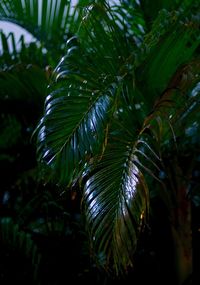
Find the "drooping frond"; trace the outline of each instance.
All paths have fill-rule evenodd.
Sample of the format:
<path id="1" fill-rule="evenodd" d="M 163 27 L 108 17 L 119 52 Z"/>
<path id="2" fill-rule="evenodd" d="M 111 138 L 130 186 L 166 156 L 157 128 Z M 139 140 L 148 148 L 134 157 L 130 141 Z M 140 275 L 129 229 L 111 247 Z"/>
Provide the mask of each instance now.
<path id="1" fill-rule="evenodd" d="M 148 175 L 159 180 L 159 174 L 161 163 L 158 150 L 152 145 L 153 135 L 146 135 L 146 131 L 149 125 L 142 128 L 141 124 L 141 118 L 137 113 L 138 104 L 135 108 L 127 104 L 115 114 L 112 123 L 112 127 L 108 135 L 108 142 L 104 153 L 99 163 L 91 165 L 91 171 L 88 175 L 84 190 L 83 203 L 90 236 L 94 251 L 97 255 L 100 264 L 108 270 L 113 270 L 118 273 L 125 270 L 129 267 L 133 265 L 133 258 L 141 228 L 141 227 L 148 217 L 149 201 L 149 191 L 147 181 Z"/>
<path id="2" fill-rule="evenodd" d="M 162 184 L 159 177 L 162 166 L 162 160 L 161 151 L 166 142 L 175 138 L 173 124 L 177 114 L 182 112 L 182 97 L 176 97 L 177 88 L 180 96 L 183 91 L 185 96 L 188 88 L 182 90 L 182 82 L 178 75 L 184 76 L 183 65 L 191 61 L 199 46 L 199 37 L 197 27 L 198 21 L 192 19 L 192 29 L 184 12 L 181 16 L 177 13 L 162 11 L 162 19 L 158 19 L 159 24 L 165 19 L 163 15 L 167 15 L 167 23 L 159 33 L 159 27 L 153 27 L 153 31 L 146 36 L 140 50 L 135 40 L 131 40 L 124 31 L 119 22 L 119 9 L 114 15 L 108 5 L 97 2 L 83 8 L 83 17 L 76 37 L 72 37 L 68 42 L 66 56 L 62 58 L 54 72 L 45 105 L 43 117 L 37 129 L 39 159 L 49 167 L 57 181 L 65 185 L 70 185 L 77 179 L 84 175 L 84 183 L 83 202 L 86 212 L 86 219 L 93 244 L 99 258 L 105 257 L 103 266 L 108 267 L 113 263 L 116 271 L 126 270 L 132 263 L 142 222 L 148 214 L 149 197 L 148 186 L 149 179 L 153 178 Z M 163 194 L 169 199 L 164 187 Z"/>
<path id="3" fill-rule="evenodd" d="M 111 101 L 107 93 L 99 93 L 95 94 L 92 99 L 90 91 L 77 89 L 76 88 L 65 85 L 65 88 L 50 93 L 47 98 L 46 103 L 46 111 L 39 127 L 38 140 L 39 145 L 38 149 L 39 153 L 39 158 L 50 166 L 53 165 L 55 171 L 59 177 L 60 184 L 67 184 L 72 182 L 78 175 L 82 171 L 84 166 L 99 148 L 104 139 L 105 134 L 101 131 L 106 127 L 107 115 L 109 112 Z"/>
<path id="4" fill-rule="evenodd" d="M 88 225 L 90 230 L 91 238 L 97 257 L 103 255 L 105 259 L 105 264 L 101 264 L 108 269 L 111 266 L 110 261 L 114 262 L 114 269 L 118 272 L 127 268 L 128 265 L 132 265 L 133 259 L 133 254 L 136 248 L 138 235 L 144 218 L 148 211 L 148 189 L 143 176 L 137 165 L 137 156 L 129 144 L 129 149 L 126 144 L 118 142 L 110 147 L 103 157 L 97 168 L 95 168 L 95 172 L 88 180 L 85 187 L 84 197 L 84 201 L 86 205 L 86 211 L 85 212 Z"/>
<path id="5" fill-rule="evenodd" d="M 133 102 L 127 101 L 115 116 L 117 127 L 110 134 L 106 150 L 100 162 L 94 168 L 89 176 L 85 186 L 84 198 L 86 213 L 86 219 L 89 224 L 89 231 L 91 235 L 91 240 L 100 263 L 108 269 L 114 261 L 114 267 L 117 272 L 125 269 L 133 263 L 133 254 L 136 247 L 140 226 L 143 218 L 148 217 L 148 211 L 149 195 L 147 174 L 159 181 L 163 187 L 160 196 L 168 208 L 171 205 L 170 194 L 160 180 L 160 174 L 164 171 L 161 152 L 163 148 L 171 140 L 176 140 L 176 136 L 181 134 L 185 129 L 187 121 L 190 127 L 186 128 L 187 133 L 197 131 L 198 126 L 199 108 L 199 86 L 193 87 L 199 80 L 199 61 L 188 64 L 188 67 L 180 70 L 174 75 L 165 94 L 156 102 L 153 110 L 143 121 L 143 126 L 140 125 L 141 119 L 140 115 L 137 122 L 135 120 L 138 107 L 140 111 L 145 113 L 141 105 L 135 104 L 135 109 Z M 178 94 L 176 90 L 170 89 L 170 85 L 181 72 L 182 75 L 177 82 Z M 134 127 L 138 126 L 140 130 L 138 134 Z M 186 95 L 191 91 L 192 92 L 188 100 Z M 180 96 L 180 100 L 176 100 L 177 95 Z M 191 117 L 193 124 L 188 122 Z M 124 98 L 129 98 L 122 92 Z"/>
<path id="6" fill-rule="evenodd" d="M 39 145 L 38 149 L 39 153 L 39 157 L 49 165 L 53 164 L 57 174 L 61 183 L 68 184 L 74 179 L 83 168 L 85 164 L 95 153 L 99 147 L 103 142 L 105 135 L 102 131 L 106 127 L 106 123 L 109 112 L 111 101 L 109 93 L 98 89 L 98 83 L 96 78 L 91 73 L 91 80 L 87 82 L 87 77 L 80 73 L 79 66 L 70 58 L 73 57 L 73 52 L 70 48 L 68 54 L 57 67 L 54 74 L 56 83 L 52 86 L 52 90 L 49 94 L 46 99 L 44 116 L 39 126 L 38 141 Z"/>
<path id="7" fill-rule="evenodd" d="M 118 40 L 124 37 L 119 32 L 118 28 L 106 12 L 105 7 L 98 4 L 86 8 L 86 14 L 79 32 L 79 37 L 73 37 L 68 41 L 67 46 L 68 50 L 66 56 L 62 58 L 55 71 L 52 77 L 52 83 L 46 101 L 44 115 L 38 128 L 38 148 L 39 158 L 44 161 L 55 169 L 61 183 L 70 183 L 83 170 L 85 166 L 92 157 L 100 156 L 106 140 L 106 130 L 108 127 L 110 119 L 115 111 L 115 97 L 119 92 L 122 78 L 132 71 L 131 66 L 133 59 L 129 52 L 129 48 L 126 40 L 124 41 Z M 95 13 L 93 9 L 97 9 Z M 96 37 L 97 32 L 99 36 Z"/>

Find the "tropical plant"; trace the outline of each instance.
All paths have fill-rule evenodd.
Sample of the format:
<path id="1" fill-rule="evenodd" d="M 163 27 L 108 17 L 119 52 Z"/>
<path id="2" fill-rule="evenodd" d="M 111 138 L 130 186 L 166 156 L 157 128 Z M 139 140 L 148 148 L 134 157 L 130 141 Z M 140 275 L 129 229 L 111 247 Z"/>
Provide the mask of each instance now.
<path id="1" fill-rule="evenodd" d="M 199 73 L 199 11 L 192 1 L 167 1 L 160 1 L 160 6 L 151 7 L 149 14 L 150 1 L 122 1 L 123 8 L 118 6 L 111 8 L 106 4 L 93 3 L 85 8 L 85 13 L 76 35 L 67 42 L 67 52 L 54 71 L 45 104 L 44 114 L 38 127 L 38 157 L 48 168 L 53 177 L 63 186 L 68 186 L 79 181 L 83 188 L 83 206 L 87 225 L 94 251 L 101 264 L 112 271 L 112 266 L 117 273 L 133 265 L 133 258 L 139 236 L 144 224 L 148 221 L 149 212 L 151 208 L 150 195 L 159 195 L 162 202 L 168 212 L 170 223 L 170 230 L 176 250 L 176 275 L 177 284 L 181 284 L 191 272 L 190 202 L 187 198 L 187 192 L 194 159 L 183 168 L 179 160 L 184 158 L 187 143 L 191 144 L 190 138 L 194 139 L 198 127 Z M 183 148 L 182 153 L 178 151 Z"/>
<path id="2" fill-rule="evenodd" d="M 198 187 L 193 175 L 195 168 L 198 164 L 199 150 L 199 48 L 200 39 L 199 30 L 199 6 L 197 1 L 154 1 L 122 1 L 118 4 L 110 6 L 106 1 L 79 1 L 76 9 L 71 13 L 72 1 L 1 1 L 0 10 L 0 18 L 18 23 L 34 35 L 49 57 L 49 63 L 55 68 L 49 82 L 43 116 L 36 130 L 38 158 L 47 172 L 45 178 L 59 184 L 62 189 L 72 189 L 78 185 L 82 196 L 82 208 L 91 242 L 92 253 L 99 265 L 104 267 L 108 272 L 125 273 L 134 265 L 134 256 L 147 225 L 155 225 L 160 238 L 164 238 L 162 234 L 162 229 L 167 229 L 168 239 L 163 240 L 167 242 L 172 239 L 173 254 L 171 275 L 162 282 L 168 284 L 171 277 L 175 284 L 182 284 L 192 274 L 191 221 L 191 199 L 198 204 L 199 198 Z M 54 62 L 63 55 L 56 67 Z M 158 209 L 159 220 L 154 214 Z M 161 231 L 157 230 L 162 224 Z"/>

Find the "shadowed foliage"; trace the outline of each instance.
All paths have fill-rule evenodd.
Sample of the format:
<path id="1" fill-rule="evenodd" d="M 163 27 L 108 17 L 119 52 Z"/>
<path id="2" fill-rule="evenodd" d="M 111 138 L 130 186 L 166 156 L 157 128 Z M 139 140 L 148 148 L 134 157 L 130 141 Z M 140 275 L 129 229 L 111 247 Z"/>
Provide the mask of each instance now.
<path id="1" fill-rule="evenodd" d="M 90 253 L 98 265 L 109 273 L 120 276 L 136 267 L 139 254 L 146 245 L 140 242 L 152 227 L 154 240 L 158 242 L 157 258 L 161 258 L 165 269 L 160 271 L 167 276 L 164 284 L 168 284 L 172 278 L 176 284 L 181 284 L 191 276 L 192 259 L 191 244 L 191 203 L 199 208 L 199 196 L 198 183 L 193 176 L 198 163 L 199 151 L 199 77 L 200 63 L 199 52 L 200 36 L 199 32 L 200 10 L 197 1 L 118 1 L 121 3 L 111 5 L 105 1 L 79 1 L 75 9 L 70 1 L 0 1 L 0 18 L 19 24 L 33 34 L 37 41 L 25 47 L 22 37 L 18 51 L 13 37 L 13 55 L 9 51 L 5 34 L 1 34 L 4 51 L 0 59 L 4 65 L 0 77 L 3 89 L 1 98 L 5 104 L 10 83 L 16 80 L 16 98 L 34 98 L 43 108 L 36 117 L 41 119 L 35 126 L 33 136 L 37 149 L 37 158 L 43 170 L 43 178 L 47 184 L 57 184 L 58 189 L 73 191 L 77 190 L 80 197 L 80 207 L 90 241 Z M 4 116 L 2 141 L 6 142 L 6 135 L 10 122 L 16 126 L 16 137 L 20 136 L 19 119 L 10 114 Z M 170 252 L 162 252 L 167 255 L 166 262 L 159 256 L 163 232 Z M 50 64 L 54 71 L 45 68 L 46 64 Z M 32 55 L 31 66 L 28 62 L 28 55 Z M 171 264 L 168 272 L 167 263 Z M 31 88 L 26 87 L 28 81 Z"/>

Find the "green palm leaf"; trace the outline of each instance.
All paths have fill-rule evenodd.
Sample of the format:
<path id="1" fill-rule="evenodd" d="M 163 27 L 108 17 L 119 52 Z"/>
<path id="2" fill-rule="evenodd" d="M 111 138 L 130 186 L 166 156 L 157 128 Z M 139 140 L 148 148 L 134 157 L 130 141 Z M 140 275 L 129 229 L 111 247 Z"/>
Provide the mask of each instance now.
<path id="1" fill-rule="evenodd" d="M 46 102 L 46 111 L 45 118 L 41 121 L 40 130 L 38 135 L 38 139 L 41 145 L 39 148 L 41 158 L 48 164 L 53 164 L 60 174 L 60 183 L 70 183 L 79 173 L 92 154 L 96 153 L 96 148 L 98 148 L 98 144 L 102 143 L 105 135 L 100 132 L 106 123 L 106 115 L 109 111 L 110 99 L 106 94 L 97 94 L 91 102 L 91 93 L 85 92 L 78 90 L 71 88 L 73 95 L 66 95 L 66 89 L 51 93 Z"/>
<path id="2" fill-rule="evenodd" d="M 133 255 L 136 248 L 138 236 L 145 218 L 148 214 L 149 202 L 149 194 L 145 179 L 141 170 L 140 154 L 139 145 L 134 145 L 135 139 L 128 136 L 125 139 L 125 132 L 119 136 L 113 135 L 109 141 L 104 155 L 99 163 L 94 170 L 94 174 L 91 174 L 86 182 L 84 194 L 85 210 L 86 219 L 88 223 L 92 243 L 98 256 L 105 255 L 106 264 L 102 264 L 107 269 L 111 268 L 114 261 L 114 268 L 116 272 L 122 271 L 129 266 L 133 265 Z M 145 153 L 142 152 L 143 158 Z"/>
<path id="3" fill-rule="evenodd" d="M 114 4 L 112 8 L 113 12 L 113 16 L 115 19 L 116 24 L 121 28 L 124 34 L 128 37 L 134 39 L 138 46 L 143 42 L 143 38 L 145 34 L 146 28 L 147 30 L 146 24 L 140 2 L 138 1 L 120 1 L 120 3 L 118 3 Z"/>
<path id="4" fill-rule="evenodd" d="M 172 21 L 173 13 L 167 13 L 169 21 L 159 35 L 154 27 L 138 50 L 138 41 L 130 38 L 123 32 L 126 26 L 122 27 L 116 19 L 119 19 L 119 9 L 115 13 L 106 5 L 98 3 L 86 6 L 85 13 L 76 37 L 72 38 L 68 43 L 67 54 L 59 63 L 54 72 L 45 105 L 44 115 L 36 131 L 38 140 L 38 158 L 49 166 L 53 174 L 61 184 L 72 185 L 74 180 L 78 180 L 83 176 L 85 181 L 83 194 L 86 213 L 86 218 L 94 247 L 100 257 L 105 257 L 104 267 L 108 267 L 114 261 L 114 269 L 118 272 L 125 269 L 133 263 L 133 257 L 143 220 L 148 216 L 149 198 L 148 182 L 153 178 L 161 182 L 159 178 L 160 170 L 163 166 L 161 154 L 166 142 L 176 138 L 173 125 L 177 115 L 184 114 L 182 103 L 186 104 L 187 92 L 194 86 L 195 81 L 188 82 L 187 88 L 183 88 L 182 81 L 178 75 L 183 75 L 182 64 L 188 64 L 196 54 L 199 45 L 198 20 L 191 18 L 193 29 L 188 24 L 187 13 L 183 13 Z M 169 202 L 170 197 L 163 186 L 163 193 Z M 181 90 L 177 97 L 176 89 Z"/>
<path id="5" fill-rule="evenodd" d="M 17 24 L 25 29 L 33 35 L 47 50 L 52 52 L 54 57 L 56 56 L 57 60 L 65 47 L 65 43 L 69 36 L 73 35 L 74 31 L 76 31 L 81 19 L 81 12 L 77 14 L 77 9 L 72 5 L 72 1 L 67 1 L 63 0 L 59 1 L 50 0 L 46 1 L 32 0 L 2 0 L 0 3 L 0 20 L 10 21 L 11 22 Z M 79 0 L 80 4 L 83 2 Z"/>
<path id="6" fill-rule="evenodd" d="M 9 66 L 12 66 L 21 63 L 28 65 L 32 64 L 37 65 L 41 67 L 46 67 L 47 65 L 48 60 L 50 60 L 49 54 L 44 54 L 43 52 L 43 48 L 42 46 L 37 44 L 36 42 L 26 43 L 25 44 L 25 40 L 23 34 L 17 42 L 15 35 L 12 32 L 7 35 L 2 31 L 0 31 L 0 47 L 1 45 L 2 49 L 0 52 L 0 59 L 1 67 L 2 71 L 3 69 L 7 70 Z"/>
<path id="7" fill-rule="evenodd" d="M 88 17 L 83 19 L 82 27 L 79 32 L 83 37 L 84 41 L 79 41 L 75 36 L 67 42 L 68 50 L 67 54 L 60 62 L 56 68 L 52 78 L 53 82 L 45 105 L 45 115 L 40 124 L 38 130 L 38 150 L 40 158 L 57 169 L 56 173 L 60 173 L 60 182 L 70 183 L 74 179 L 91 157 L 97 156 L 101 156 L 102 149 L 102 145 L 106 139 L 106 129 L 115 108 L 111 108 L 114 98 L 121 88 L 120 77 L 126 76 L 128 59 L 120 57 L 122 49 L 119 49 L 119 42 L 120 34 L 115 33 L 114 30 L 118 26 L 112 26 L 112 21 L 105 12 L 103 6 L 97 5 L 90 9 L 86 8 L 86 16 Z M 94 27 L 99 31 L 104 32 L 104 37 L 99 39 L 89 33 L 89 27 Z M 112 53 L 118 54 L 116 63 L 112 61 Z M 123 41 L 123 51 L 127 50 L 128 46 L 126 41 Z M 108 44 L 109 47 L 108 52 L 104 49 L 104 44 Z M 93 14 L 93 9 L 97 9 L 93 18 L 89 13 Z M 89 42 L 92 42 L 93 47 L 91 50 Z M 124 61 L 124 68 L 120 65 Z M 101 22 L 98 21 L 101 15 Z M 84 64 L 87 58 L 87 65 Z M 133 58 L 130 57 L 129 62 Z M 105 32 L 104 25 L 106 26 Z"/>
<path id="8" fill-rule="evenodd" d="M 37 66 L 33 65 L 22 64 L 19 63 L 14 65 L 9 68 L 2 70 L 0 70 L 0 83 L 1 85 L 0 100 L 5 101 L 18 100 L 22 102 L 25 100 L 30 103 L 35 102 L 39 107 L 43 103 L 46 87 L 48 82 L 45 73 L 43 69 Z M 15 86 L 11 94 L 10 90 L 10 86 Z"/>
<path id="9" fill-rule="evenodd" d="M 145 81 L 146 85 L 142 84 L 143 91 L 151 95 L 152 101 L 154 101 L 156 97 L 163 93 L 167 87 L 170 81 L 172 76 L 177 70 L 180 66 L 191 60 L 198 48 L 200 43 L 199 32 L 199 22 L 194 20 L 189 24 L 187 19 L 184 19 L 184 15 L 181 14 L 181 19 L 177 16 L 175 24 L 172 24 L 159 39 L 156 43 L 156 45 L 151 46 L 152 43 L 147 36 L 146 40 L 147 48 L 148 50 L 150 45 L 150 50 L 147 55 L 143 64 L 140 66 L 137 74 L 141 74 L 139 80 Z M 176 84 L 175 82 L 173 87 L 174 89 Z"/>

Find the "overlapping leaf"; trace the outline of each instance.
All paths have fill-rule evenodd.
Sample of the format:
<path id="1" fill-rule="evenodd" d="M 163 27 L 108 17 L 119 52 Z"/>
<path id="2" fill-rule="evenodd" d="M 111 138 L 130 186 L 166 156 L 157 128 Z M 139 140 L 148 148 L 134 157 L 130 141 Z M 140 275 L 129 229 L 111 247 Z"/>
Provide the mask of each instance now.
<path id="1" fill-rule="evenodd" d="M 177 114 L 182 112 L 182 105 L 187 97 L 176 97 L 175 89 L 179 88 L 181 94 L 180 76 L 184 75 L 182 65 L 191 60 L 199 45 L 199 37 L 196 23 L 192 23 L 192 30 L 185 17 L 178 18 L 158 35 L 154 44 L 145 42 L 143 47 L 147 47 L 147 52 L 141 49 L 141 55 L 133 42 L 124 36 L 109 7 L 98 3 L 86 7 L 86 12 L 78 33 L 78 38 L 73 37 L 69 44 L 68 51 L 55 70 L 45 105 L 44 115 L 38 128 L 38 157 L 48 165 L 61 184 L 70 184 L 81 176 L 86 174 L 86 182 L 84 192 L 84 203 L 86 211 L 86 219 L 88 223 L 93 244 L 99 256 L 105 257 L 104 267 L 114 261 L 114 267 L 117 272 L 132 264 L 132 260 L 141 224 L 148 211 L 149 198 L 147 184 L 149 175 L 159 181 L 161 159 L 160 152 L 164 144 L 172 138 L 176 139 L 172 125 Z M 189 90 L 185 88 L 184 95 Z M 194 84 L 193 80 L 187 84 Z"/>
<path id="2" fill-rule="evenodd" d="M 104 6 L 96 5 L 86 9 L 86 18 L 83 18 L 82 26 L 78 33 L 85 36 L 79 40 L 79 38 L 74 37 L 68 41 L 68 51 L 65 57 L 61 60 L 54 73 L 52 79 L 52 84 L 46 101 L 44 116 L 39 127 L 39 134 L 38 138 L 39 146 L 39 157 L 57 169 L 56 173 L 60 173 L 60 183 L 70 183 L 78 174 L 91 157 L 101 156 L 102 147 L 106 139 L 106 129 L 110 119 L 115 109 L 112 104 L 115 100 L 115 96 L 120 88 L 120 81 L 123 76 L 130 72 L 127 67 L 126 57 L 121 56 L 128 48 L 126 40 L 119 46 L 121 42 L 119 40 L 122 36 L 115 31 L 117 28 L 105 11 Z M 103 33 L 99 39 L 95 36 L 96 32 Z M 97 9 L 95 15 L 91 17 L 90 12 L 93 15 L 93 9 Z M 112 54 L 116 55 L 117 60 L 113 61 Z M 105 50 L 105 45 L 110 48 Z M 102 20 L 98 22 L 100 15 Z M 88 29 L 92 26 L 92 30 Z"/>

